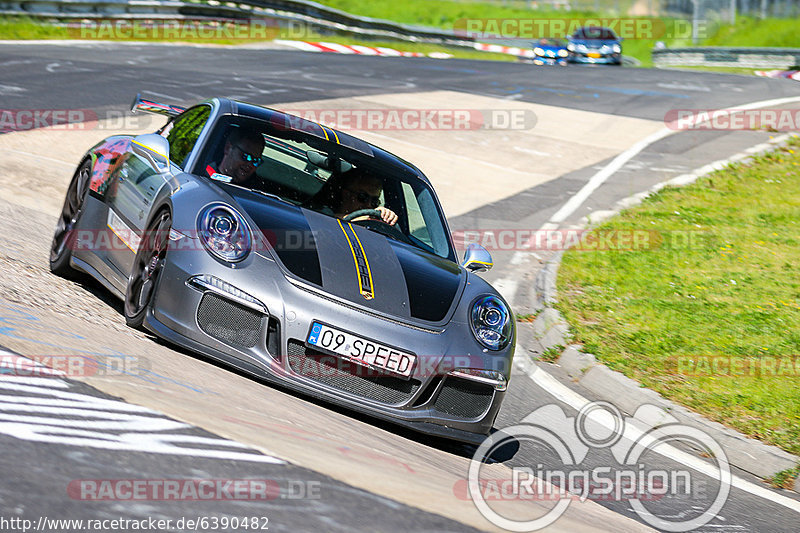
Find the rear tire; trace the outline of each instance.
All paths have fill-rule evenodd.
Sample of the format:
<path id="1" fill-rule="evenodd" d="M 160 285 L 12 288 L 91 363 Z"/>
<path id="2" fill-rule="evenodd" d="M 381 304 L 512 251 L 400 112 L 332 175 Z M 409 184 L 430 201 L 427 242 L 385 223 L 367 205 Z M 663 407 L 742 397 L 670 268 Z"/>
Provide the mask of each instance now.
<path id="1" fill-rule="evenodd" d="M 91 160 L 87 159 L 79 166 L 70 183 L 56 228 L 50 250 L 49 264 L 51 272 L 59 276 L 68 278 L 73 277 L 76 271 L 70 265 L 72 254 L 72 248 L 76 240 L 74 230 L 82 213 L 90 182 L 91 168 Z"/>
<path id="2" fill-rule="evenodd" d="M 163 268 L 169 243 L 169 235 L 171 228 L 171 213 L 165 209 L 158 213 L 147 227 L 142 238 L 134 260 L 133 268 L 127 285 L 124 303 L 124 312 L 127 325 L 139 329 L 143 329 L 144 319 L 154 300 L 159 276 Z"/>

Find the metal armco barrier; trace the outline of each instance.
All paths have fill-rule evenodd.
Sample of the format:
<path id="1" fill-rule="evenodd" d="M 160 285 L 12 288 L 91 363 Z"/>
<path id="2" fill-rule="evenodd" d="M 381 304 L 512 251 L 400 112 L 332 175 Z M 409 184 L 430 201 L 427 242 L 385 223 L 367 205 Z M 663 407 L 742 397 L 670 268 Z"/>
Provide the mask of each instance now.
<path id="1" fill-rule="evenodd" d="M 232 3 L 214 0 L 0 0 L 0 15 L 23 15 L 35 18 L 79 19 L 114 18 L 176 18 L 209 17 L 232 19 L 267 18 L 277 19 L 285 24 L 297 23 L 324 32 L 339 32 L 356 34 L 373 38 L 386 38 L 461 46 L 473 48 L 474 40 L 457 34 L 453 31 L 411 26 L 353 15 L 312 2 L 297 0 L 238 0 Z"/>
<path id="2" fill-rule="evenodd" d="M 728 47 L 700 47 L 694 48 L 656 49 L 652 52 L 653 63 L 657 67 L 680 66 L 709 66 L 755 68 L 776 69 L 787 69 L 800 64 L 800 48 L 750 48 Z"/>

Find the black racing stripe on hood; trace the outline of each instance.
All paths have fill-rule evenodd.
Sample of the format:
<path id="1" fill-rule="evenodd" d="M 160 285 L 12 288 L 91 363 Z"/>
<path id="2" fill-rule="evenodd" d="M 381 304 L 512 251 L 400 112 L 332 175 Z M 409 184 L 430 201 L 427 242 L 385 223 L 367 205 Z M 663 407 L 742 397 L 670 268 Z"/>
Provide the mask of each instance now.
<path id="1" fill-rule="evenodd" d="M 280 261 L 291 273 L 321 288 L 328 293 L 386 315 L 404 319 L 412 318 L 435 323 L 443 321 L 455 304 L 460 288 L 465 282 L 465 275 L 457 264 L 404 243 L 398 242 L 354 224 L 344 232 L 336 218 L 281 202 L 237 187 L 225 186 L 226 190 L 253 220 L 272 246 Z M 346 237 L 354 238 L 353 231 L 360 237 L 351 244 L 363 246 L 365 258 L 369 261 L 374 284 L 374 298 L 366 299 L 359 292 L 356 264 Z"/>
<path id="2" fill-rule="evenodd" d="M 443 320 L 453 305 L 462 280 L 462 273 L 458 265 L 446 259 L 406 246 L 395 244 L 393 248 L 402 268 L 406 283 L 408 292 L 411 316 L 419 319 L 434 322 L 439 322 Z"/>
<path id="3" fill-rule="evenodd" d="M 317 246 L 307 220 L 300 208 L 247 191 L 235 190 L 231 187 L 229 192 L 257 225 L 285 267 L 293 274 L 315 285 L 322 286 L 322 276 Z"/>

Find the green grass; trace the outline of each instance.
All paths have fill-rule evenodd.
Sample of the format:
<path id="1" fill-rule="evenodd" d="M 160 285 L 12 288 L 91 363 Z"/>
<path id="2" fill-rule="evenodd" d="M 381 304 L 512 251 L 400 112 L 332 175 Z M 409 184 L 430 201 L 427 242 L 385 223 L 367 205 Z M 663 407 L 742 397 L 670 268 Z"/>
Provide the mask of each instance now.
<path id="1" fill-rule="evenodd" d="M 800 279 L 797 274 L 800 255 L 800 143 L 796 137 L 785 147 L 746 164 L 736 164 L 684 188 L 668 188 L 647 199 L 641 206 L 627 211 L 598 229 L 651 230 L 653 247 L 624 251 L 571 251 L 565 254 L 559 273 L 560 308 L 585 351 L 595 354 L 600 361 L 668 397 L 730 427 L 800 455 Z"/>
<path id="2" fill-rule="evenodd" d="M 709 72 L 726 73 L 748 75 L 754 75 L 756 71 L 771 70 L 775 69 L 734 67 L 712 67 L 690 66 L 682 66 L 680 67 L 668 67 L 672 70 L 681 70 L 700 71 Z"/>
<path id="3" fill-rule="evenodd" d="M 800 464 L 792 468 L 781 471 L 766 479 L 770 484 L 777 488 L 792 490 L 794 486 L 794 482 L 800 475 Z"/>
<path id="4" fill-rule="evenodd" d="M 80 29 L 25 18 L 9 17 L 0 17 L 0 39 L 26 40 L 37 39 L 70 39 L 83 38 L 103 40 L 132 41 L 143 40 L 157 42 L 186 42 L 207 44 L 231 45 L 264 42 L 265 39 L 258 37 L 242 39 L 220 38 L 204 38 L 200 31 L 184 31 L 184 39 L 152 38 L 152 33 L 142 33 L 144 39 L 134 36 L 136 29 L 126 27 L 121 37 L 113 35 L 107 30 L 112 26 L 90 26 L 82 34 Z M 367 41 L 349 36 L 331 35 L 325 36 L 310 32 L 304 32 L 301 40 L 330 42 L 342 44 L 365 44 L 393 48 L 401 51 L 427 54 L 434 53 L 445 53 L 461 59 L 490 59 L 502 61 L 516 61 L 516 58 L 508 55 L 433 44 L 398 41 Z M 267 30 L 255 35 L 266 35 L 268 40 L 279 38 L 297 39 L 291 31 L 274 28 L 265 28 Z M 227 24 L 231 34 L 235 34 L 237 28 Z M 242 29 L 240 35 L 249 35 Z"/>
<path id="5" fill-rule="evenodd" d="M 441 0 L 318 0 L 319 3 L 353 14 L 403 23 L 449 29 L 453 29 L 456 22 L 462 19 L 505 18 L 529 18 L 534 17 L 570 18 L 589 15 L 589 12 L 571 12 L 547 10 L 533 10 L 526 8 L 523 1 L 508 5 L 504 2 L 464 2 Z"/>
<path id="6" fill-rule="evenodd" d="M 556 345 L 545 349 L 542 354 L 536 359 L 543 362 L 554 363 L 558 360 L 565 348 L 563 345 Z"/>
<path id="7" fill-rule="evenodd" d="M 715 34 L 702 42 L 702 46 L 739 46 L 748 47 L 752 46 L 800 48 L 800 34 L 798 30 L 798 22 L 796 18 L 778 19 L 759 19 L 748 17 L 738 17 L 735 25 L 725 25 L 720 27 Z"/>
<path id="8" fill-rule="evenodd" d="M 0 39 L 7 40 L 60 39 L 65 39 L 69 38 L 67 27 L 62 27 L 28 18 L 26 17 L 0 17 Z"/>

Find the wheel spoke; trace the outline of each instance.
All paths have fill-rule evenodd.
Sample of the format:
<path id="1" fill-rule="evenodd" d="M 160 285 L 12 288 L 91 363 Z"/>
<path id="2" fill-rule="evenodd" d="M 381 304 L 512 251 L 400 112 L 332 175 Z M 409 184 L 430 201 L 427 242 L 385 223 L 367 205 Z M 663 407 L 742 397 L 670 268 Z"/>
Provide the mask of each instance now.
<path id="1" fill-rule="evenodd" d="M 51 247 L 50 260 L 55 261 L 62 256 L 67 245 L 72 231 L 81 211 L 84 198 L 89 180 L 89 170 L 83 165 L 71 183 L 66 195 L 61 215 L 58 220 Z"/>
<path id="2" fill-rule="evenodd" d="M 143 282 L 141 287 L 139 293 L 137 312 L 138 312 L 146 306 L 149 300 L 152 289 L 152 279 L 148 278 Z"/>
<path id="3" fill-rule="evenodd" d="M 171 216 L 164 211 L 158 219 L 151 223 L 143 236 L 137 255 L 126 295 L 126 319 L 130 325 L 141 327 L 144 312 L 150 304 L 155 293 L 159 273 L 163 266 L 167 250 L 169 232 L 171 227 Z"/>

